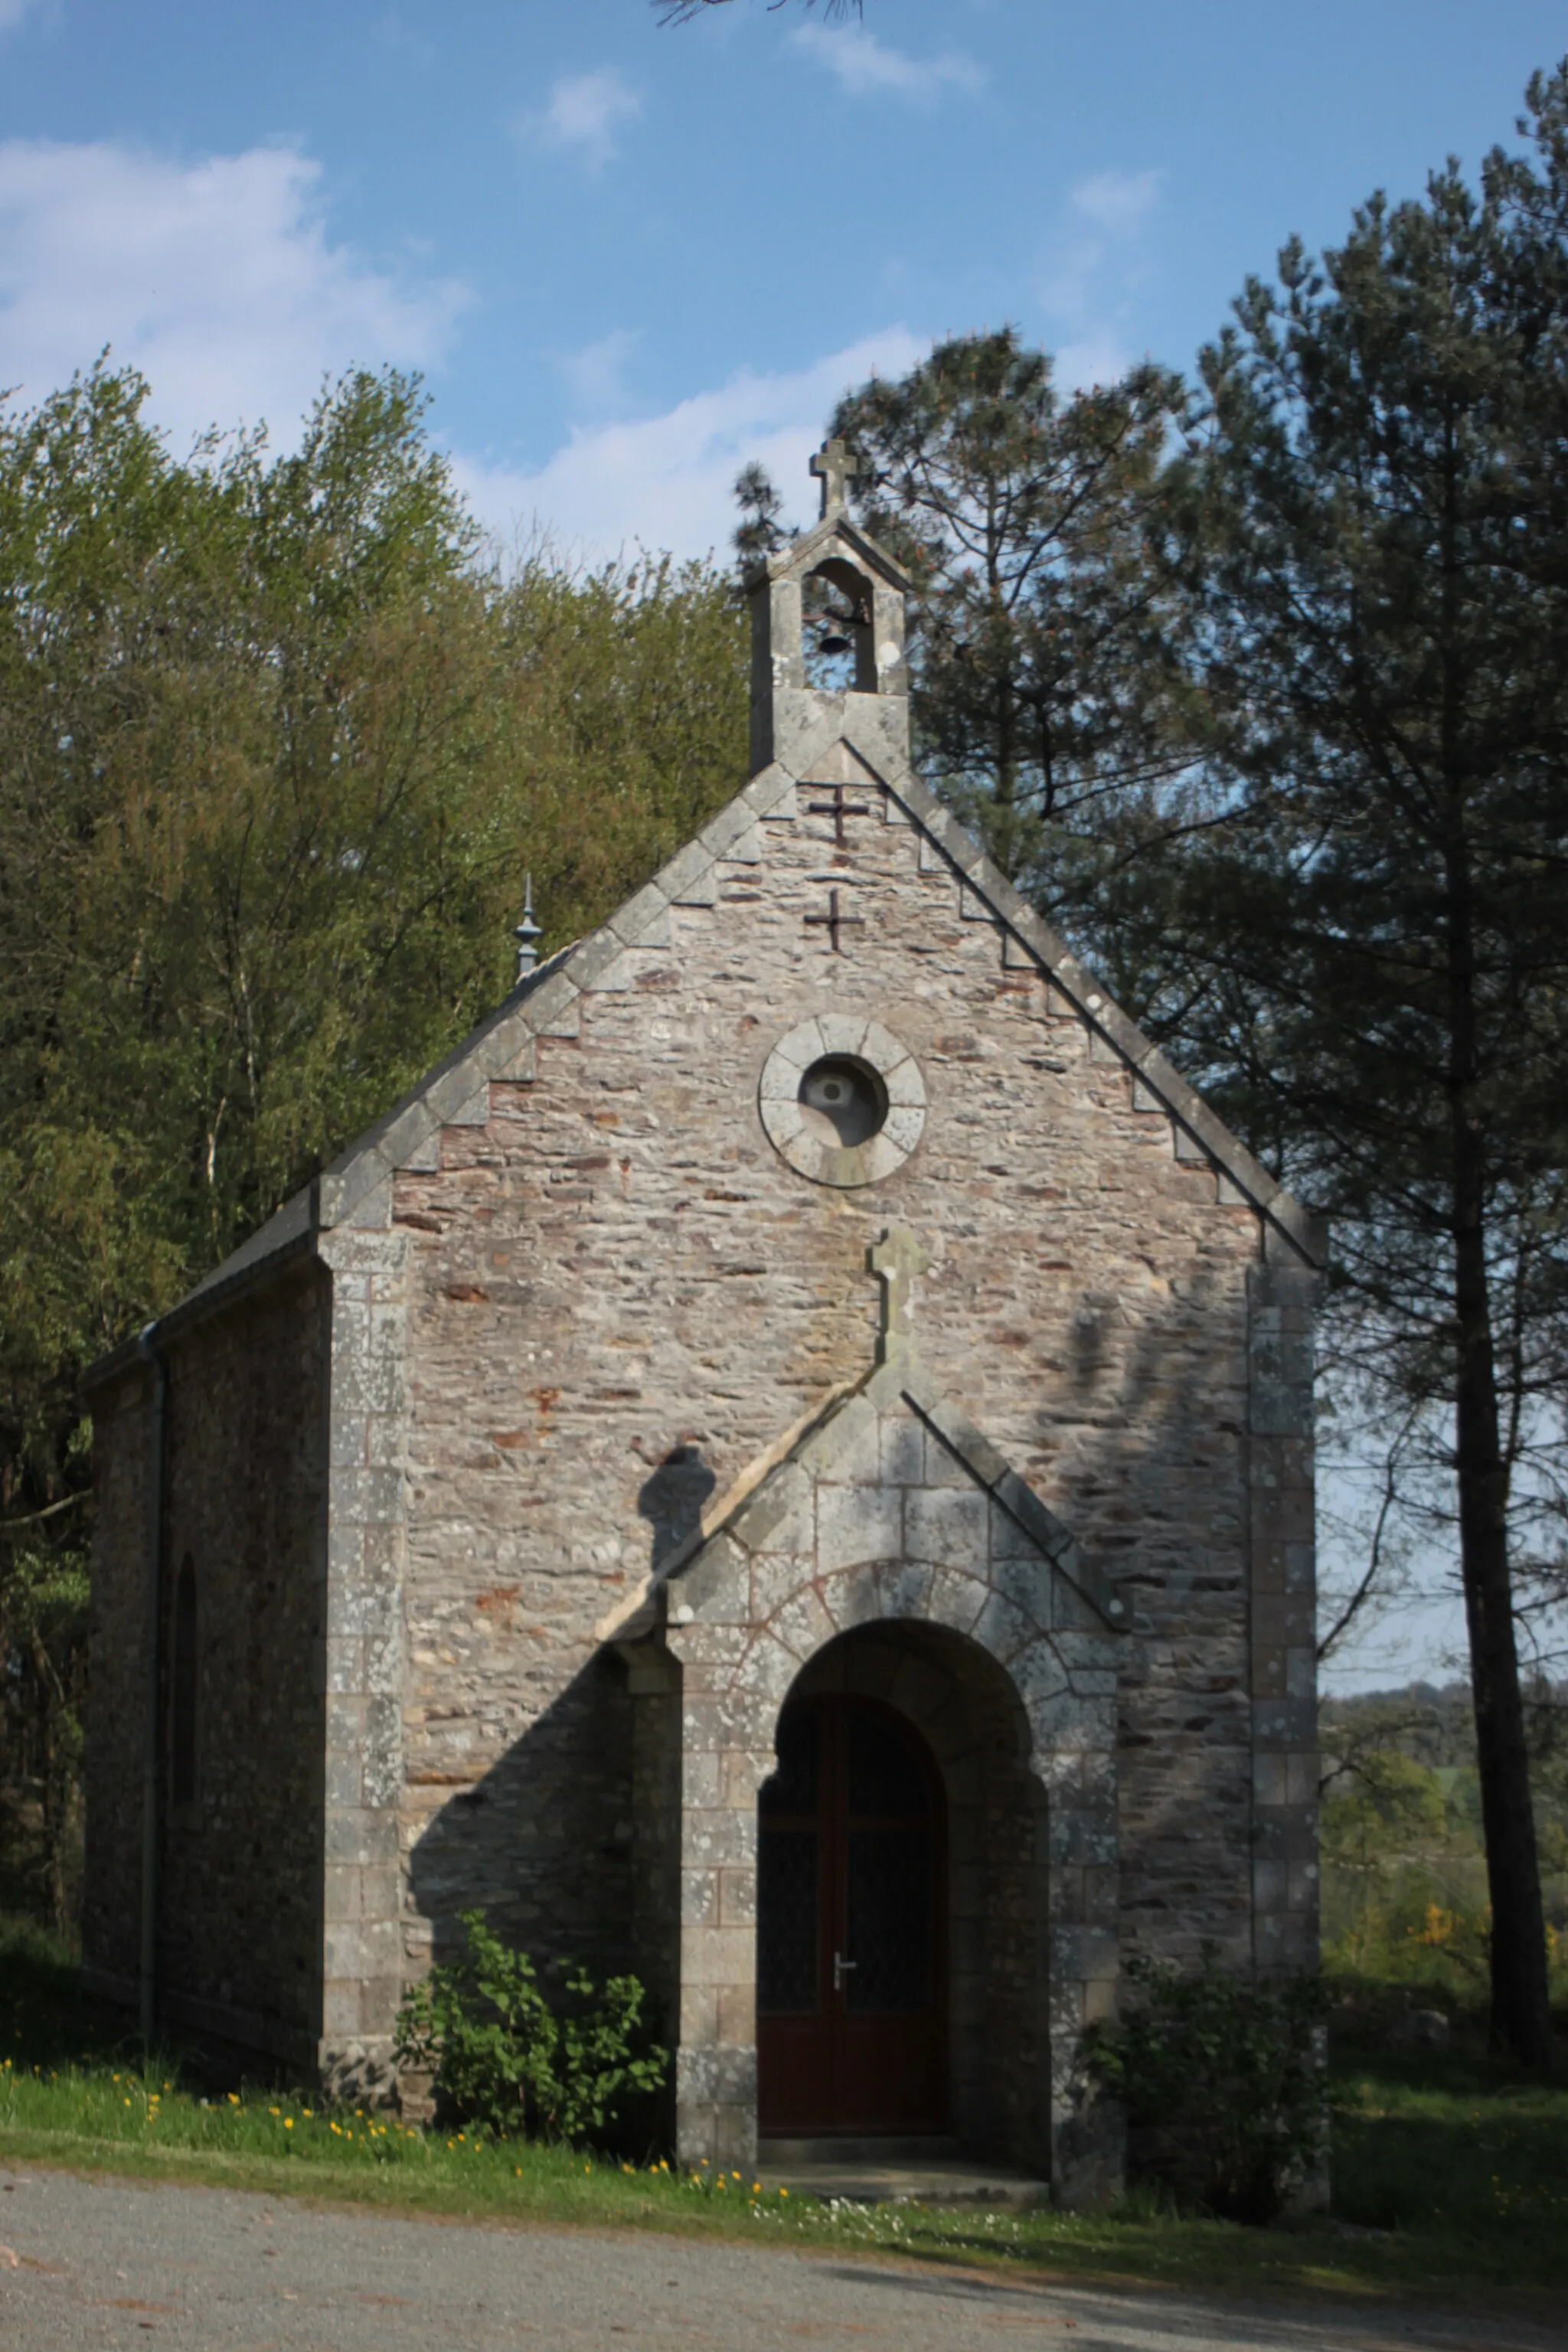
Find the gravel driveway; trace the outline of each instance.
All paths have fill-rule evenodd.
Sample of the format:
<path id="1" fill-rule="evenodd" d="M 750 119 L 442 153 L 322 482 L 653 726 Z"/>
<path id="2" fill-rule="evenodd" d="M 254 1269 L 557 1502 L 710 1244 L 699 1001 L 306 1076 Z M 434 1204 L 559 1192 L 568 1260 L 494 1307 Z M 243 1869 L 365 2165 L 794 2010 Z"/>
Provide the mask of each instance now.
<path id="1" fill-rule="evenodd" d="M 226 2191 L 0 2169 L 0 2343 L 6 2352 L 77 2352 L 145 2343 L 151 2334 L 194 2352 L 423 2352 L 440 2344 L 475 2352 L 535 2345 L 619 2352 L 619 2347 L 685 2347 L 685 2352 L 752 2352 L 800 2344 L 913 2352 L 993 2352 L 1002 2345 L 1058 2347 L 1068 2352 L 1391 2352 L 1394 2347 L 1461 2352 L 1544 2352 L 1568 2336 L 1511 2321 L 1499 2326 L 1380 2312 L 1261 2315 L 1174 2297 L 1027 2284 L 998 2277 L 642 2234 L 479 2226 L 332 2209 Z"/>

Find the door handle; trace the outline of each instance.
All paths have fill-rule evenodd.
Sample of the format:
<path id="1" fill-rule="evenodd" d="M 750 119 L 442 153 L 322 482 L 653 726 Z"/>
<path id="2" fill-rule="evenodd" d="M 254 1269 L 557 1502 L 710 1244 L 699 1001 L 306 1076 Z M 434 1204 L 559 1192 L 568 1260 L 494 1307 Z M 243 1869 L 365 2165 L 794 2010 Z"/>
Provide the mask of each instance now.
<path id="1" fill-rule="evenodd" d="M 856 1968 L 858 1964 L 845 1958 L 837 1950 L 834 1955 L 834 1989 L 836 1993 L 843 1991 L 845 1977 Z"/>

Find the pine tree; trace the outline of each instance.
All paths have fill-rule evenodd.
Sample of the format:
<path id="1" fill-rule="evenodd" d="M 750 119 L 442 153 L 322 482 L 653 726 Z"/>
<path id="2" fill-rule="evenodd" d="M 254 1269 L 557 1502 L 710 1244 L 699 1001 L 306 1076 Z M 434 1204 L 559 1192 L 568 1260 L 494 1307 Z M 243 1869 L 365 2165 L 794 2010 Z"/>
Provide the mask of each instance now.
<path id="1" fill-rule="evenodd" d="M 1550 1394 L 1568 1268 L 1563 1167 L 1568 1131 L 1568 364 L 1565 319 L 1568 79 L 1563 71 L 1531 88 L 1535 158 L 1491 156 L 1476 194 L 1451 161 L 1417 203 L 1370 202 L 1319 268 L 1289 244 L 1276 288 L 1249 283 L 1234 328 L 1204 355 L 1209 448 L 1188 477 L 1208 533 L 1194 583 L 1204 751 L 1226 797 L 1226 824 L 1184 848 L 1175 897 L 1187 952 L 1207 983 L 1187 1026 L 1190 1048 L 1256 1146 L 1274 1146 L 1300 1187 L 1337 1221 L 1341 1326 L 1374 1394 L 1427 1415 L 1451 1458 L 1491 1896 L 1493 2037 L 1537 2071 L 1551 2063 L 1543 1926 L 1520 1674 L 1515 1550 L 1562 1397 Z"/>
<path id="2" fill-rule="evenodd" d="M 1133 970 L 1121 956 L 1131 929 L 1108 919 L 1147 841 L 1191 822 L 1189 756 L 1173 722 L 1184 609 L 1165 559 L 1155 554 L 1181 528 L 1167 494 L 1168 456 L 1185 422 L 1185 396 L 1178 378 L 1146 364 L 1112 385 L 1060 394 L 1049 359 L 1008 328 L 946 341 L 900 381 L 875 379 L 841 401 L 831 421 L 856 457 L 855 513 L 904 562 L 917 587 L 910 651 L 916 750 L 928 779 L 974 828 L 1009 877 L 1107 970 L 1106 977 L 1142 1012 L 1160 994 L 1157 954 Z"/>
<path id="3" fill-rule="evenodd" d="M 780 551 L 790 534 L 779 520 L 784 501 L 764 467 L 759 461 L 749 462 L 739 471 L 732 488 L 741 519 L 731 537 L 742 583 L 755 565 Z"/>

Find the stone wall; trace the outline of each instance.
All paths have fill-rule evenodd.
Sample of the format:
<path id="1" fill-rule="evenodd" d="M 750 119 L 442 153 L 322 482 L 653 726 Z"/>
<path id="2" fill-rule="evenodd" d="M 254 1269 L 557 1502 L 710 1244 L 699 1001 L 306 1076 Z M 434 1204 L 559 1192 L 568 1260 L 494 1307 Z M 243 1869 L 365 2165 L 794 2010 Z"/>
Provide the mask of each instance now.
<path id="1" fill-rule="evenodd" d="M 158 2008 L 160 2021 L 296 2066 L 315 2063 L 321 1987 L 323 1699 L 321 1652 L 325 1538 L 327 1283 L 309 1265 L 168 1341 Z M 87 1960 L 124 1999 L 134 1999 L 141 1869 L 146 1516 L 152 1375 L 123 1377 L 100 1417 L 94 1600 Z M 196 1782 L 190 1801 L 175 1804 L 170 1782 L 170 1691 L 176 1580 L 187 1559 L 195 1572 Z"/>
<path id="2" fill-rule="evenodd" d="M 405 1235 L 349 1223 L 321 1237 L 318 1246 L 331 1276 L 328 1537 L 322 1566 L 323 1744 L 322 1889 L 319 2072 L 333 2095 L 355 2100 L 384 2095 L 392 2087 L 395 2017 L 402 1991 L 400 1819 L 403 1785 L 404 1601 L 406 1430 L 406 1243 Z"/>
<path id="3" fill-rule="evenodd" d="M 1252 1549 L 1251 1678 L 1254 1717 L 1254 1958 L 1264 1971 L 1285 1971 L 1315 1965 L 1319 1955 L 1319 1909 L 1312 1347 L 1315 1281 L 1300 1264 L 1283 1259 L 1250 1270 L 1249 1525 Z"/>
<path id="4" fill-rule="evenodd" d="M 1127 1026 L 1079 974 L 1070 998 L 973 886 L 940 811 L 919 824 L 825 731 L 820 783 L 763 778 L 557 978 L 544 975 L 521 1037 L 497 1013 L 481 1080 L 456 1055 L 426 1089 L 447 1124 L 431 1132 L 405 1105 L 345 1175 L 321 1179 L 324 1276 L 283 1275 L 172 1347 L 170 1578 L 189 1549 L 204 1584 L 201 1818 L 169 1824 L 169 1962 L 179 2000 L 293 2045 L 306 2032 L 330 2080 L 373 2089 L 384 2081 L 397 1993 L 478 1904 L 538 1957 L 637 1968 L 677 2008 L 677 1837 L 635 1837 L 682 1768 L 678 1687 L 626 1664 L 646 1625 L 648 1583 L 876 1358 L 880 1304 L 867 1250 L 893 1223 L 928 1254 L 908 1326 L 928 1376 L 1068 1526 L 1118 1602 L 1117 1895 L 1099 1828 L 1049 1867 L 1078 1875 L 1071 1929 L 1046 1928 L 1053 2131 L 1068 2129 L 1063 2056 L 1121 1946 L 1191 1958 L 1205 1939 L 1269 1966 L 1309 1955 L 1315 1937 L 1309 1276 L 1283 1235 L 1295 1212 L 1264 1214 L 1197 1141 L 1214 1125 L 1174 1080 L 1146 1085 L 1116 1049 Z M 89 1944 L 110 1975 L 133 1967 L 134 1806 L 146 1377 L 129 1374 L 102 1402 L 95 1675 L 113 1706 L 95 1708 Z M 924 1129 L 901 1165 L 861 1190 L 806 1181 L 767 1140 L 757 1102 L 767 1057 L 799 1024 L 877 1022 L 920 1066 Z M 1018 2055 L 989 2084 L 965 2074 L 965 2108 L 1020 2141 L 1031 2039 L 1028 1901 L 1009 1897 L 986 1927 L 985 2026 Z M 1037 1753 L 1048 1820 L 1089 1822 L 1108 1791 Z M 1026 1884 L 1031 1828 L 1018 1812 L 1019 1850 L 993 1882 Z M 893 704 L 865 701 L 896 751 Z"/>
<path id="5" fill-rule="evenodd" d="M 135 2010 L 139 1991 L 143 1744 L 153 1379 L 149 1372 L 132 1370 L 94 1398 L 94 1507 L 85 1766 L 86 1815 L 82 1935 L 85 1975 L 90 1987 L 125 2009 Z"/>
<path id="6" fill-rule="evenodd" d="M 664 1640 L 682 1664 L 681 1987 L 677 2144 L 682 2162 L 748 2163 L 756 2150 L 754 1936 L 758 1788 L 771 1769 L 776 1720 L 791 1691 L 848 1634 L 875 1624 L 890 1637 L 934 1642 L 952 1665 L 956 1721 L 930 1721 L 952 1762 L 973 1883 L 955 1927 L 963 2022 L 953 2088 L 968 2129 L 993 2128 L 1009 2152 L 1042 2165 L 1064 2203 L 1101 2195 L 1120 2169 L 1121 2133 L 1082 2078 L 1082 2029 L 1112 2005 L 1117 1972 L 1116 1695 L 1125 1604 L 982 1433 L 932 1391 L 890 1333 L 896 1357 L 821 1421 L 668 1581 Z M 990 1771 L 973 1767 L 977 1735 L 992 1749 Z M 911 1679 L 909 1697 L 923 1706 L 932 1694 Z M 975 2018 L 994 2042 L 977 2049 Z"/>
<path id="7" fill-rule="evenodd" d="M 1131 1599 L 1136 1626 L 1122 1685 L 1122 1938 L 1184 1954 L 1211 1937 L 1239 1956 L 1249 1949 L 1253 1853 L 1249 1596 L 1247 1272 L 1261 1255 L 1258 1215 L 1188 1141 L 879 785 L 850 788 L 843 848 L 823 789 L 804 783 L 694 877 L 650 939 L 603 963 L 538 1046 L 534 1078 L 491 1083 L 423 1165 L 396 1175 L 392 1213 L 411 1244 L 407 1962 L 415 1966 L 464 1902 L 490 1901 L 531 1937 L 617 1956 L 630 1920 L 630 1734 L 625 1688 L 595 1658 L 695 1511 L 872 1359 L 879 1307 L 865 1253 L 889 1221 L 910 1226 L 932 1255 L 915 1307 L 924 1360 Z M 772 1150 L 757 1115 L 758 1074 L 778 1036 L 823 1011 L 879 1019 L 919 1059 L 930 1104 L 921 1148 L 886 1181 L 848 1193 L 803 1181 Z M 836 955 L 821 922 L 830 887 L 857 921 Z"/>

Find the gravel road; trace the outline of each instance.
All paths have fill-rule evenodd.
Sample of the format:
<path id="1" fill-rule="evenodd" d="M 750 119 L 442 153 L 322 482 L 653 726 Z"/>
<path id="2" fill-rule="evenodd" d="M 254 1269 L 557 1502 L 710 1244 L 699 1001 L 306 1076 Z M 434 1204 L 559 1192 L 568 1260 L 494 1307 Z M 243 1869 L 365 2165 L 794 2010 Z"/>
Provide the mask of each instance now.
<path id="1" fill-rule="evenodd" d="M 372 2214 L 233 2192 L 0 2168 L 0 2344 L 6 2352 L 87 2352 L 145 2343 L 151 2335 L 198 2352 L 421 2352 L 441 2344 L 478 2352 L 538 2345 L 595 2352 L 680 2346 L 684 2352 L 758 2352 L 798 2344 L 914 2352 L 991 2352 L 1006 2344 L 1097 2352 L 1561 2352 L 1568 2335 L 1510 2321 L 1499 2326 L 1384 2312 L 1258 2314 L 1163 2295 L 1034 2285 L 999 2278 L 642 2234 L 480 2226 Z"/>

